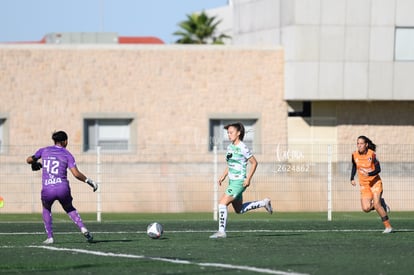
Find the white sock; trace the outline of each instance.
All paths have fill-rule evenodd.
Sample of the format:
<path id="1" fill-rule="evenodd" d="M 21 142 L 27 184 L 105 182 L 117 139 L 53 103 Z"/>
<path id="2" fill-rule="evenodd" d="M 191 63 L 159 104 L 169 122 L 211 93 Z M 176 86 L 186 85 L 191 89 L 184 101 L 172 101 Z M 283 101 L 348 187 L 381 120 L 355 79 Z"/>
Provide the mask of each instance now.
<path id="1" fill-rule="evenodd" d="M 264 200 L 260 200 L 260 201 L 247 202 L 242 205 L 242 209 L 240 213 L 244 213 L 248 211 L 263 207 L 265 206 L 265 202 Z"/>
<path id="2" fill-rule="evenodd" d="M 226 205 L 219 204 L 218 210 L 219 212 L 219 231 L 224 232 L 225 232 L 227 219 L 228 212 L 227 207 Z"/>

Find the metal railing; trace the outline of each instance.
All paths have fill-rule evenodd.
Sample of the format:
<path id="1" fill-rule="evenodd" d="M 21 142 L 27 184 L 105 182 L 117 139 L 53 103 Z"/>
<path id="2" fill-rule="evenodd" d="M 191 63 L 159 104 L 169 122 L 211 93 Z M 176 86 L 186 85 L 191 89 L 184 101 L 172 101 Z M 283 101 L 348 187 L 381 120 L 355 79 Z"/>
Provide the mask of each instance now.
<path id="1" fill-rule="evenodd" d="M 81 152 L 81 146 L 70 145 L 68 149 L 73 151 L 78 167 L 83 173 L 99 182 L 101 186 L 99 193 L 93 193 L 88 185 L 78 181 L 68 172 L 75 207 L 82 212 L 97 212 L 97 219 L 101 220 L 101 213 L 118 212 L 215 212 L 218 198 L 224 192 L 225 186 L 220 187 L 216 185 L 217 178 L 225 168 L 225 152 L 209 151 L 207 147 L 177 145 L 169 147 L 165 145 L 138 147 L 135 153 L 110 153 L 97 150 L 93 154 Z M 273 144 L 261 146 L 261 152 L 254 154 L 259 163 L 251 185 L 243 195 L 245 201 L 262 199 L 269 196 L 276 211 L 289 212 L 327 212 L 329 220 L 332 211 L 360 211 L 359 188 L 350 185 L 351 155 L 356 145 L 336 145 L 314 144 L 290 145 Z M 29 165 L 25 163 L 26 157 L 34 153 L 36 146 L 8 146 L 0 156 L 0 195 L 4 200 L 4 207 L 0 209 L 0 213 L 41 213 L 40 197 L 41 183 L 41 172 L 32 172 Z M 414 211 L 414 169 L 414 145 L 379 145 L 377 151 L 382 169 L 381 175 L 384 187 L 384 196 L 393 211 Z M 57 212 L 63 212 L 59 205 L 52 208 Z"/>

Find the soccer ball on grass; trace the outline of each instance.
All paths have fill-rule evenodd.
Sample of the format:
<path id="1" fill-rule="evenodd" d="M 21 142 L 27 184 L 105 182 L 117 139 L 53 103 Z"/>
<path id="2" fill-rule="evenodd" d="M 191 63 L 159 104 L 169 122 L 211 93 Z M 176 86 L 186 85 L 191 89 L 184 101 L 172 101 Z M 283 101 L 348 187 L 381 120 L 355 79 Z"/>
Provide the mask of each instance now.
<path id="1" fill-rule="evenodd" d="M 150 224 L 149 224 L 147 228 L 147 234 L 150 238 L 155 239 L 160 239 L 163 234 L 163 227 L 160 223 L 154 222 Z"/>

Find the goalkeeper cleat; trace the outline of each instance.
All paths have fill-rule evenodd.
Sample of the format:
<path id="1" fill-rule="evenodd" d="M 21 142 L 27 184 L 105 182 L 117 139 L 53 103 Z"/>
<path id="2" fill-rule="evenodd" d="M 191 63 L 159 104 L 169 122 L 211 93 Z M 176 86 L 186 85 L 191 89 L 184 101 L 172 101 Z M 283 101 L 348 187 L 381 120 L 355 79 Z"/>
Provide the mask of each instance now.
<path id="1" fill-rule="evenodd" d="M 88 240 L 86 241 L 90 243 L 93 242 L 93 238 L 92 234 L 88 231 L 85 231 L 87 232 L 83 233 L 84 237 Z"/>
<path id="2" fill-rule="evenodd" d="M 93 237 L 91 233 L 84 227 L 82 227 L 81 230 L 82 233 L 87 240 L 89 242 L 93 242 Z"/>
<path id="3" fill-rule="evenodd" d="M 222 238 L 226 238 L 226 233 L 223 231 L 217 231 L 217 232 L 210 236 L 209 238 L 214 239 Z"/>
<path id="4" fill-rule="evenodd" d="M 384 209 L 386 213 L 390 213 L 390 207 L 388 206 L 383 198 L 381 198 L 381 205 Z"/>
<path id="5" fill-rule="evenodd" d="M 54 242 L 54 241 L 53 237 L 49 237 L 51 238 L 47 238 L 44 242 L 43 240 L 43 244 L 53 244 Z"/>
<path id="6" fill-rule="evenodd" d="M 273 209 L 271 204 L 271 200 L 269 198 L 265 198 L 264 200 L 265 202 L 265 206 L 264 206 L 266 210 L 269 214 L 272 214 L 273 213 Z"/>
<path id="7" fill-rule="evenodd" d="M 382 233 L 386 234 L 391 233 L 393 233 L 394 232 L 392 227 L 389 227 L 385 228 L 385 229 Z"/>

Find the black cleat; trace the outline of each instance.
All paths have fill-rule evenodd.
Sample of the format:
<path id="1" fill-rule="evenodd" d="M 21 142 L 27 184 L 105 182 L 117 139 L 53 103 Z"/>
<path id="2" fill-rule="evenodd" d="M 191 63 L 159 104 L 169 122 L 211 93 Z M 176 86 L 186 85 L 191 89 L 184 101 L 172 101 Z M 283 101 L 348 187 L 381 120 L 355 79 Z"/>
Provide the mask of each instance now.
<path id="1" fill-rule="evenodd" d="M 92 234 L 88 231 L 85 231 L 87 232 L 83 233 L 84 237 L 88 240 L 86 241 L 90 243 L 93 242 L 93 238 Z"/>

